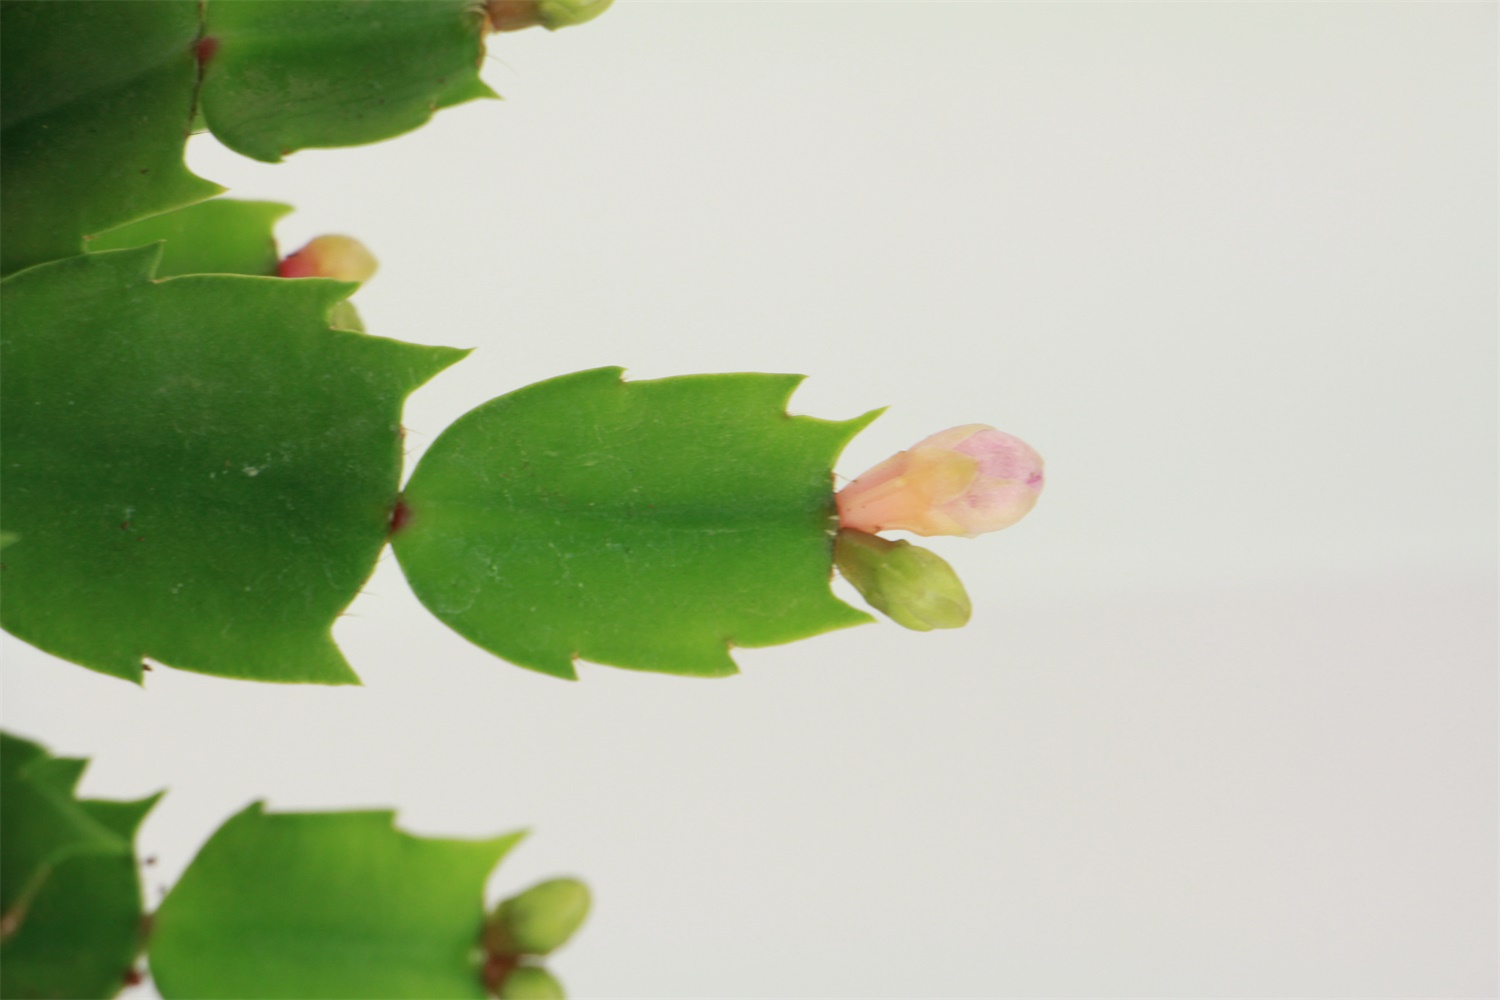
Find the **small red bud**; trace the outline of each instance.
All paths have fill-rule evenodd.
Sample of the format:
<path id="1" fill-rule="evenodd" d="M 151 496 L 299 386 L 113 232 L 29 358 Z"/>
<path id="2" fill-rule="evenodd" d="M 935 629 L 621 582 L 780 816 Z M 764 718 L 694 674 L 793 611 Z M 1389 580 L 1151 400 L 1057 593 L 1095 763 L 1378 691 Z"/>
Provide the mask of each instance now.
<path id="1" fill-rule="evenodd" d="M 320 277 L 361 283 L 373 276 L 378 266 L 376 259 L 360 242 L 350 237 L 337 235 L 325 235 L 314 239 L 297 251 L 283 259 L 278 268 L 279 276 L 289 278 Z"/>

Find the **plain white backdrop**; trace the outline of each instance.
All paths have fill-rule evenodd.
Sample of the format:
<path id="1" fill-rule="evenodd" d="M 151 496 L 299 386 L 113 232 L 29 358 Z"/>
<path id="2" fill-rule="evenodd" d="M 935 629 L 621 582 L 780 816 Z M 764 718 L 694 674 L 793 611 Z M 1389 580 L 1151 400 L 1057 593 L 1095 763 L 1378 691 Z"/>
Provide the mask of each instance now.
<path id="1" fill-rule="evenodd" d="M 394 806 L 414 832 L 466 836 L 533 828 L 490 886 L 495 896 L 556 872 L 581 873 L 597 891 L 596 915 L 553 966 L 576 997 L 1477 997 L 1496 993 L 1496 5 L 1488 3 L 621 2 L 593 25 L 494 38 L 485 78 L 507 98 L 449 109 L 420 131 L 377 147 L 300 153 L 274 168 L 193 139 L 190 164 L 237 195 L 295 204 L 281 231 L 285 251 L 322 231 L 357 235 L 383 262 L 356 300 L 372 334 L 478 349 L 411 399 L 411 460 L 451 421 L 490 397 L 566 371 L 620 363 L 635 377 L 749 369 L 809 374 L 794 409 L 834 419 L 891 406 L 845 453 L 844 476 L 955 423 L 988 422 L 1024 437 L 1049 459 L 1049 488 L 1033 515 L 1006 533 L 935 544 L 968 582 L 977 611 L 968 629 L 923 636 L 886 622 L 739 656 L 740 677 L 700 682 L 586 666 L 572 685 L 512 667 L 471 646 L 420 609 L 389 555 L 335 634 L 366 685 L 356 690 L 261 686 L 156 669 L 141 690 L 5 641 L 4 725 L 66 754 L 94 756 L 83 792 L 123 798 L 171 788 L 142 831 L 153 903 L 218 823 L 256 797 L 286 809 Z"/>

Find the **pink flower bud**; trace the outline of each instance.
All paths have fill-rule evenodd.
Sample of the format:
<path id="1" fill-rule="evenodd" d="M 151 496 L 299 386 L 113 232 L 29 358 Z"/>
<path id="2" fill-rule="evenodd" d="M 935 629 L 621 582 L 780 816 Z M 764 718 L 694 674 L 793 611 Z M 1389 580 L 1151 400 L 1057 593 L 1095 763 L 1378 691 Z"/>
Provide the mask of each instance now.
<path id="1" fill-rule="evenodd" d="M 905 530 L 921 535 L 961 535 L 971 537 L 1013 525 L 1032 509 L 1043 487 L 1043 460 L 1031 447 L 1015 437 L 985 425 L 975 424 L 952 428 L 929 437 L 907 451 L 900 452 L 861 475 L 836 495 L 841 527 L 872 533 L 884 530 Z"/>
<path id="2" fill-rule="evenodd" d="M 299 250 L 282 260 L 278 268 L 278 276 L 290 278 L 319 277 L 362 283 L 372 277 L 378 266 L 375 258 L 360 242 L 350 237 L 337 235 L 326 235 L 315 238 Z"/>

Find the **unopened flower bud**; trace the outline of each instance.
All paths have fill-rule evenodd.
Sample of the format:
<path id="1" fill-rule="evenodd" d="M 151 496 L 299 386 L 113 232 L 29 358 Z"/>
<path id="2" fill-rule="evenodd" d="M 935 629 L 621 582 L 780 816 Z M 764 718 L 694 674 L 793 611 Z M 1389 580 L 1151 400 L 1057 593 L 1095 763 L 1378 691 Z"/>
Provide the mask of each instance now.
<path id="1" fill-rule="evenodd" d="M 906 530 L 922 535 L 962 535 L 970 537 L 1011 526 L 1032 509 L 1044 485 L 1043 460 L 1031 447 L 1019 439 L 988 426 L 976 424 L 957 427 L 929 437 L 907 451 L 900 452 L 861 475 L 838 493 L 836 498 L 842 527 L 873 533 L 884 530 Z"/>
<path id="2" fill-rule="evenodd" d="M 566 1000 L 566 995 L 559 981 L 549 972 L 540 966 L 520 965 L 513 969 L 501 983 L 498 992 L 499 1000 Z"/>
<path id="3" fill-rule="evenodd" d="M 513 31 L 538 26 L 551 30 L 584 23 L 597 17 L 610 7 L 614 0 L 488 0 L 484 7 L 486 24 L 490 32 Z"/>
<path id="4" fill-rule="evenodd" d="M 564 944 L 585 920 L 591 905 L 590 893 L 586 885 L 575 879 L 561 878 L 542 882 L 500 904 L 485 925 L 483 944 L 489 952 L 500 954 L 546 955 Z"/>
<path id="5" fill-rule="evenodd" d="M 299 250 L 282 260 L 278 268 L 279 276 L 289 278 L 318 277 L 354 282 L 365 282 L 374 274 L 378 266 L 376 259 L 360 242 L 350 237 L 337 235 L 326 235 L 315 238 Z"/>
<path id="6" fill-rule="evenodd" d="M 871 605 L 904 627 L 919 631 L 962 627 L 970 620 L 971 606 L 966 590 L 948 563 L 934 553 L 904 540 L 894 541 L 851 529 L 841 529 L 837 535 L 834 548 L 835 562 L 841 573 Z"/>

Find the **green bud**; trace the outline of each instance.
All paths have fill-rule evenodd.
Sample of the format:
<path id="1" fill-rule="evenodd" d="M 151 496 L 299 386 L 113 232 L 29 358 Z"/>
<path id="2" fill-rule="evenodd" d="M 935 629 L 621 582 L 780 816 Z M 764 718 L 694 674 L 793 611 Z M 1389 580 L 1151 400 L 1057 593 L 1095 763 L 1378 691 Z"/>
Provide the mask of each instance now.
<path id="1" fill-rule="evenodd" d="M 838 532 L 834 548 L 834 560 L 840 572 L 870 604 L 904 627 L 919 631 L 962 627 L 970 620 L 971 604 L 963 585 L 948 563 L 934 553 L 903 540 L 893 541 L 853 529 L 843 529 Z"/>
<path id="2" fill-rule="evenodd" d="M 543 26 L 550 30 L 581 24 L 592 20 L 606 11 L 614 0 L 540 0 L 541 18 Z"/>
<path id="3" fill-rule="evenodd" d="M 539 966 L 521 965 L 512 970 L 500 984 L 498 996 L 501 1000 L 566 1000 L 566 995 L 559 981 L 545 969 Z"/>
<path id="4" fill-rule="evenodd" d="M 484 944 L 491 953 L 545 955 L 564 944 L 584 921 L 590 909 L 591 899 L 587 885 L 575 879 L 561 878 L 543 882 L 501 903 L 485 925 Z"/>
<path id="5" fill-rule="evenodd" d="M 489 30 L 495 32 L 519 30 L 530 27 L 541 26 L 549 30 L 585 23 L 597 17 L 610 7 L 614 0 L 486 0 L 485 15 Z"/>

